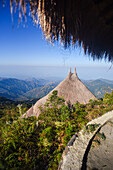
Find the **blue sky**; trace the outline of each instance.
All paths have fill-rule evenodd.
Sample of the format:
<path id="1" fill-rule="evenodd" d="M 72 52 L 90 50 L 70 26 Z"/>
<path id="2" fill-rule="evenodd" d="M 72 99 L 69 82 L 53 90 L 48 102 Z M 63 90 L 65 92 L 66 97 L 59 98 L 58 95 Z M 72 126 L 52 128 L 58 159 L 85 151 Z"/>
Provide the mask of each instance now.
<path id="1" fill-rule="evenodd" d="M 69 67 L 72 67 L 72 72 L 75 65 L 77 67 L 77 71 L 79 75 L 82 79 L 93 79 L 100 78 L 113 79 L 113 68 L 109 69 L 112 64 L 107 62 L 101 61 L 93 61 L 89 56 L 85 56 L 83 52 L 80 48 L 64 50 L 58 42 L 54 46 L 46 41 L 43 36 L 41 29 L 33 24 L 32 20 L 28 15 L 27 19 L 27 23 L 25 23 L 26 26 L 24 27 L 24 21 L 18 25 L 18 11 L 13 15 L 14 24 L 12 25 L 9 1 L 7 1 L 6 5 L 3 9 L 2 5 L 2 1 L 0 1 L 0 77 L 12 77 L 23 78 L 32 77 L 41 78 L 54 77 L 64 78 L 68 73 Z"/>

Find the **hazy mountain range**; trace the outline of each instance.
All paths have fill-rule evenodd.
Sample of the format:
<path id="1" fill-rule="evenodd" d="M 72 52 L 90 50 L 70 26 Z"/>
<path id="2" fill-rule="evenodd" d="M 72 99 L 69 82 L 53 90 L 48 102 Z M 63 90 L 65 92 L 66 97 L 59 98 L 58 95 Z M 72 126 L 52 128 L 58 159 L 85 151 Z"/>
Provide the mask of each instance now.
<path id="1" fill-rule="evenodd" d="M 2 96 L 12 100 L 20 100 L 18 101 L 25 100 L 30 100 L 35 102 L 35 101 L 44 96 L 47 94 L 61 82 L 59 81 L 50 81 L 42 79 L 38 79 L 38 80 L 34 78 L 29 80 L 23 80 L 12 78 L 0 78 L 0 96 Z M 110 93 L 113 89 L 113 81 L 104 79 L 99 79 L 95 80 L 82 80 L 83 82 L 95 96 L 99 98 L 104 96 L 104 95 L 106 92 Z"/>
<path id="2" fill-rule="evenodd" d="M 54 80 L 54 82 L 42 79 L 38 79 L 38 80 L 34 78 L 29 80 L 23 80 L 12 78 L 0 78 L 0 96 L 2 96 L 12 100 L 27 100 L 35 98 L 40 98 L 47 94 L 50 91 L 57 85 L 58 85 L 59 81 L 55 82 Z"/>
<path id="3" fill-rule="evenodd" d="M 112 93 L 110 92 L 113 91 L 113 81 L 104 79 L 98 79 L 96 80 L 87 80 L 83 81 L 84 83 L 96 97 L 99 98 L 104 97 L 104 94 L 108 92 L 108 93 Z"/>

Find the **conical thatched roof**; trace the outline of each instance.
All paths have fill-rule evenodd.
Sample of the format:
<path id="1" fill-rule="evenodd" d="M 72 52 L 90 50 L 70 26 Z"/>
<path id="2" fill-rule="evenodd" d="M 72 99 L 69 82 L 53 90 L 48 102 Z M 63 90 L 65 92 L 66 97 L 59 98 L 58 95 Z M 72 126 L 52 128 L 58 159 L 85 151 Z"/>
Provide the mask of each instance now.
<path id="1" fill-rule="evenodd" d="M 37 101 L 35 105 L 27 111 L 26 116 L 30 116 L 35 115 L 38 117 L 38 116 L 40 113 L 39 106 L 43 106 L 48 98 L 49 96 L 50 95 L 51 95 L 54 90 L 57 90 L 58 92 L 58 96 L 62 97 L 63 96 L 67 104 L 70 103 L 72 105 L 76 102 L 87 104 L 88 103 L 90 99 L 97 99 L 89 90 L 81 81 L 78 77 L 76 72 L 76 68 L 74 71 L 74 73 L 71 73 L 71 70 L 70 70 L 68 75 L 66 79 L 65 79 L 55 88 L 47 95 L 41 99 Z"/>
<path id="2" fill-rule="evenodd" d="M 53 42 L 60 39 L 61 43 L 66 47 L 71 46 L 69 45 L 73 45 L 77 44 L 83 47 L 85 53 L 92 54 L 90 55 L 94 58 L 92 59 L 98 58 L 100 59 L 104 57 L 106 60 L 106 57 L 109 61 L 113 61 L 113 1 L 111 0 L 10 0 L 11 8 L 11 13 L 13 16 L 13 7 L 17 8 L 17 7 L 19 3 L 19 20 L 21 20 L 22 16 L 22 11 L 26 19 L 27 17 L 27 7 L 31 6 L 30 7 L 30 9 L 31 15 L 35 23 L 38 24 L 39 23 L 45 36 L 45 38 Z M 15 5 L 12 4 L 16 1 Z"/>

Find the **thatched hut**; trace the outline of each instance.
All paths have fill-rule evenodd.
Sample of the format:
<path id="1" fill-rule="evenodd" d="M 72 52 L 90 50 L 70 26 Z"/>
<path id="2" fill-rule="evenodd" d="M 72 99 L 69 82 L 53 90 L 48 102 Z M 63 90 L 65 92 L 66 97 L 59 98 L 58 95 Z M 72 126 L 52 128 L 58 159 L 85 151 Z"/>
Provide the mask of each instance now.
<path id="1" fill-rule="evenodd" d="M 65 79 L 56 87 L 47 95 L 36 102 L 36 104 L 30 108 L 24 116 L 32 116 L 34 115 L 38 117 L 40 113 L 39 105 L 43 107 L 46 101 L 47 100 L 54 90 L 58 91 L 58 96 L 60 97 L 64 97 L 64 98 L 66 102 L 66 104 L 70 104 L 72 105 L 76 102 L 77 102 L 81 103 L 86 104 L 88 103 L 90 99 L 97 99 L 89 90 L 82 82 L 78 77 L 76 71 L 76 69 L 75 68 L 74 73 L 71 73 L 71 70 L 70 70 L 68 75 L 66 79 Z"/>
<path id="2" fill-rule="evenodd" d="M 45 38 L 54 43 L 54 41 L 59 40 L 60 40 L 62 45 L 63 43 L 64 47 L 67 47 L 72 45 L 74 46 L 77 44 L 83 47 L 85 53 L 90 54 L 93 58 L 94 59 L 99 59 L 104 58 L 109 60 L 107 61 L 112 61 L 113 59 L 113 1 L 111 0 L 14 0 L 10 0 L 11 8 L 11 12 L 13 16 L 13 7 L 15 6 L 15 11 L 19 2 L 19 18 L 20 20 L 22 16 L 22 12 L 26 19 L 27 15 L 26 9 L 30 4 L 30 12 L 33 19 L 36 24 L 38 24 L 39 23 L 45 36 Z M 14 5 L 13 6 L 14 2 L 16 2 L 15 5 Z"/>

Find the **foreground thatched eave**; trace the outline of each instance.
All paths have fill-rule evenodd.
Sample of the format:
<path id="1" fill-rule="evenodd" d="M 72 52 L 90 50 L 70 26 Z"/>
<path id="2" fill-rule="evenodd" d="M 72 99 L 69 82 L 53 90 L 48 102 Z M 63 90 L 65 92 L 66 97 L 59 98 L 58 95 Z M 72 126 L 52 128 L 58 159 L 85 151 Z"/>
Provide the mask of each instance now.
<path id="1" fill-rule="evenodd" d="M 26 19 L 27 16 L 26 11 L 27 5 L 29 6 L 30 4 L 30 9 L 31 15 L 35 23 L 40 25 L 44 34 L 45 38 L 53 43 L 57 40 L 60 40 L 61 42 L 66 48 L 72 45 L 75 46 L 77 42 L 79 45 L 83 47 L 85 53 L 91 54 L 94 60 L 95 59 L 107 58 L 109 61 L 113 61 L 113 1 L 111 0 L 15 0 L 16 3 L 14 3 L 14 0 L 10 0 L 11 8 L 11 12 L 13 16 L 13 7 L 17 8 L 18 4 L 19 4 L 19 20 L 21 20 L 22 14 L 23 13 Z"/>

